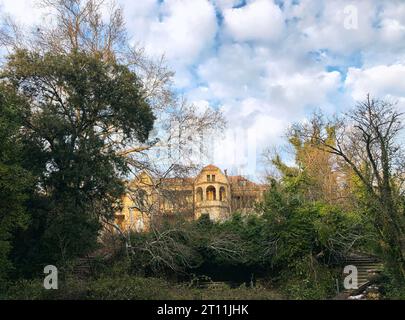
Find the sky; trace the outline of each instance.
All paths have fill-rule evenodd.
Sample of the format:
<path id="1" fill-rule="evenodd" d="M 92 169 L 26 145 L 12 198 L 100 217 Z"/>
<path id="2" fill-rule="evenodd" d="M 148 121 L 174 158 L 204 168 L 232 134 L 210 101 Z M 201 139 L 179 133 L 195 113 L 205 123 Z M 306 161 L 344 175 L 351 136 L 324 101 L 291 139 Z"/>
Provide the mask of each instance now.
<path id="1" fill-rule="evenodd" d="M 127 27 L 133 42 L 144 46 L 148 54 L 157 57 L 164 54 L 170 67 L 175 73 L 174 84 L 176 91 L 201 108 L 221 108 L 228 123 L 228 129 L 221 138 L 213 142 L 214 158 L 210 161 L 235 173 L 254 175 L 260 171 L 260 155 L 264 149 L 283 144 L 286 129 L 292 122 L 305 120 L 314 109 L 320 109 L 329 114 L 347 112 L 359 100 L 364 99 L 367 93 L 398 102 L 398 108 L 405 110 L 405 1 L 401 0 L 324 0 L 117 0 L 124 10 Z M 33 0 L 0 0 L 0 13 L 7 12 L 22 22 L 28 24 L 40 21 L 40 12 L 32 6 Z"/>

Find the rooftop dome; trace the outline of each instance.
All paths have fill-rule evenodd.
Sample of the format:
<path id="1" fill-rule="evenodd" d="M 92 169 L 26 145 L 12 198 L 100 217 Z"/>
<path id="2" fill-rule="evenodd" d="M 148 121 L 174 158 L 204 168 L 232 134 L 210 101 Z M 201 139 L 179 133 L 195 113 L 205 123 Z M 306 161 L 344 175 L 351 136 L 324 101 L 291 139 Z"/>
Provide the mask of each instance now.
<path id="1" fill-rule="evenodd" d="M 208 165 L 201 170 L 202 171 L 216 171 L 216 170 L 220 171 L 220 169 L 218 167 L 211 164 L 209 165 Z"/>

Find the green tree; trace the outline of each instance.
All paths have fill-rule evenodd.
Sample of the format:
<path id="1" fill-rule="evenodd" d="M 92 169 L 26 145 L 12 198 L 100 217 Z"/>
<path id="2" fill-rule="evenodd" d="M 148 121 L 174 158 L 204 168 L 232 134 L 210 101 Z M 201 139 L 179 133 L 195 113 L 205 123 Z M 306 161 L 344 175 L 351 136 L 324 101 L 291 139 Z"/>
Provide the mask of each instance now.
<path id="1" fill-rule="evenodd" d="M 66 262 L 71 258 L 88 252 L 95 244 L 101 221 L 111 219 L 120 204 L 117 202 L 124 190 L 123 178 L 128 172 L 128 163 L 119 151 L 138 141 L 145 142 L 154 122 L 154 116 L 143 96 L 139 79 L 128 68 L 110 60 L 105 61 L 96 53 L 90 54 L 77 51 L 68 54 L 40 53 L 19 50 L 11 56 L 1 76 L 28 101 L 23 111 L 21 132 L 25 155 L 25 167 L 30 169 L 37 176 L 35 196 L 32 197 L 30 205 L 33 217 L 36 221 L 29 232 L 33 236 L 41 239 L 39 248 L 31 243 L 33 237 L 21 237 L 28 250 L 48 261 Z"/>
<path id="2" fill-rule="evenodd" d="M 28 216 L 25 207 L 25 202 L 27 198 L 27 192 L 31 183 L 31 177 L 28 171 L 24 170 L 22 166 L 21 156 L 22 146 L 18 137 L 18 133 L 21 123 L 21 107 L 25 103 L 19 99 L 11 87 L 4 84 L 0 84 L 0 283 L 5 279 L 12 266 L 9 256 L 12 243 L 12 233 L 18 228 L 27 226 Z"/>
<path id="3" fill-rule="evenodd" d="M 264 221 L 267 238 L 265 243 L 267 247 L 265 251 L 270 267 L 270 273 L 274 280 L 278 280 L 281 287 L 290 297 L 302 299 L 307 298 L 316 299 L 325 298 L 335 293 L 334 283 L 341 271 L 332 268 L 340 263 L 345 256 L 354 248 L 358 247 L 366 240 L 365 233 L 365 224 L 360 215 L 342 210 L 342 208 L 306 198 L 306 192 L 307 184 L 304 179 L 295 179 L 291 182 L 291 177 L 285 177 L 279 181 L 272 180 L 271 185 L 258 209 Z"/>
<path id="4" fill-rule="evenodd" d="M 388 267 L 397 276 L 397 280 L 405 281 L 405 259 L 401 244 L 404 233 L 404 222 L 403 197 L 401 196 L 405 174 L 403 163 L 405 158 L 403 145 L 401 139 L 403 128 L 402 114 L 392 103 L 382 100 L 373 99 L 368 96 L 364 101 L 358 102 L 352 112 L 342 119 L 329 121 L 319 117 L 309 125 L 297 124 L 294 129 L 297 135 L 306 140 L 316 128 L 319 133 L 314 146 L 337 157 L 346 164 L 355 175 L 362 188 L 362 199 L 365 206 L 365 211 L 372 215 L 374 226 L 380 241 L 380 247 Z M 329 139 L 331 131 L 333 139 Z"/>
<path id="5" fill-rule="evenodd" d="M 340 263 L 351 250 L 362 248 L 370 241 L 370 224 L 365 216 L 361 215 L 351 201 L 343 200 L 342 196 L 348 192 L 345 180 L 351 178 L 331 154 L 319 148 L 317 144 L 321 132 L 315 128 L 308 135 L 302 136 L 293 130 L 289 132 L 289 141 L 295 153 L 295 164 L 290 166 L 284 163 L 281 157 L 277 155 L 270 160 L 277 171 L 278 180 L 270 177 L 270 184 L 263 201 L 258 208 L 264 222 L 267 235 L 267 255 L 271 265 L 272 275 L 279 278 L 281 285 L 291 297 L 300 298 L 321 298 L 334 293 L 334 277 L 338 276 L 332 267 Z M 333 141 L 333 130 L 322 132 L 332 145 Z"/>

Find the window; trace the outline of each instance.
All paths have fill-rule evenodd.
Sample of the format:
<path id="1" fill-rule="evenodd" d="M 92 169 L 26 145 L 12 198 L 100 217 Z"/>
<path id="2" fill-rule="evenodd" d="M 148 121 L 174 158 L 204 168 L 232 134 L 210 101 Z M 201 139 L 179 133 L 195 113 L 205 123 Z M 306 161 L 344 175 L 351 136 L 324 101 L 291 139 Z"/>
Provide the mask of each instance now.
<path id="1" fill-rule="evenodd" d="M 212 175 L 211 178 L 212 182 L 215 182 L 215 175 Z"/>
<path id="2" fill-rule="evenodd" d="M 211 182 L 211 176 L 209 175 L 207 175 L 207 181 L 210 182 Z"/>
<path id="3" fill-rule="evenodd" d="M 214 186 L 209 186 L 208 188 L 207 186 L 206 193 L 206 200 L 211 201 L 216 200 L 216 190 Z"/>

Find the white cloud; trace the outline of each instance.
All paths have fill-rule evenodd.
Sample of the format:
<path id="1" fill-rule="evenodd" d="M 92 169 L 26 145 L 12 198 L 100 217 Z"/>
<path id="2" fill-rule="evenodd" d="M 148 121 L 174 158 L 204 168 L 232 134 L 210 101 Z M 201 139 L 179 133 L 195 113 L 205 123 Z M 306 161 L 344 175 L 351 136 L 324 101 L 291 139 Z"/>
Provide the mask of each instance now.
<path id="1" fill-rule="evenodd" d="M 257 47 L 253 50 L 249 45 L 232 44 L 223 45 L 217 56 L 208 60 L 198 68 L 199 81 L 205 84 L 194 91 L 193 95 L 207 99 L 207 93 L 216 100 L 227 102 L 233 101 L 231 113 L 243 118 L 245 114 L 242 109 L 235 106 L 235 103 L 242 106 L 248 101 L 253 102 L 248 105 L 251 110 L 259 109 L 264 112 L 272 113 L 277 112 L 284 114 L 296 113 L 310 105 L 321 105 L 327 101 L 328 95 L 336 91 L 340 85 L 340 73 L 336 71 L 330 72 L 324 71 L 322 66 L 314 66 L 309 64 L 301 66 L 294 61 L 290 61 L 290 56 L 280 57 L 272 51 Z"/>
<path id="2" fill-rule="evenodd" d="M 255 0 L 240 8 L 231 8 L 224 10 L 223 14 L 224 16 L 225 26 L 232 37 L 238 41 L 257 41 L 275 40 L 279 38 L 283 30 L 284 24 L 284 20 L 282 12 L 279 7 L 270 0 Z"/>
<path id="3" fill-rule="evenodd" d="M 260 80 L 260 76 L 263 66 L 263 61 L 249 46 L 240 44 L 231 44 L 229 45 L 223 45 L 216 56 L 212 57 L 198 67 L 197 71 L 200 78 L 207 86 L 213 96 L 219 99 L 238 98 L 242 98 L 252 94 L 252 90 L 256 92 Z"/>
<path id="4" fill-rule="evenodd" d="M 133 35 L 134 39 L 142 42 L 145 46 L 148 52 L 157 56 L 163 54 L 170 60 L 181 61 L 182 65 L 193 63 L 203 51 L 211 46 L 217 30 L 217 24 L 215 10 L 212 4 L 206 0 L 195 0 L 191 1 L 183 0 L 168 0 L 158 6 L 157 2 L 147 1 L 147 5 L 130 5 L 126 11 L 126 15 L 129 21 L 128 25 Z"/>
<path id="5" fill-rule="evenodd" d="M 317 0 L 301 0 L 297 6 L 293 6 L 291 12 L 290 17 L 296 19 L 295 34 L 301 34 L 300 42 L 305 42 L 306 47 L 310 50 L 317 50 L 323 48 L 341 54 L 349 54 L 365 48 L 375 43 L 377 31 L 374 27 L 375 19 L 378 9 L 377 5 L 373 1 L 365 0 L 360 0 L 355 2 L 348 0 L 331 0 L 326 2 Z M 346 24 L 351 13 L 356 15 L 357 26 L 352 26 L 355 28 L 348 28 Z"/>
<path id="6" fill-rule="evenodd" d="M 381 98 L 389 96 L 398 98 L 405 97 L 405 65 L 399 64 L 392 65 L 380 65 L 366 69 L 356 68 L 350 68 L 345 82 L 345 86 L 349 91 L 354 99 L 359 100 L 364 99 L 365 95 L 368 93 L 376 97 Z"/>
<path id="7" fill-rule="evenodd" d="M 338 90 L 340 83 L 340 73 L 336 71 L 328 72 L 321 71 L 319 72 L 313 72 L 297 73 L 290 75 L 285 75 L 273 82 L 270 78 L 268 84 L 270 95 L 278 99 L 282 103 L 284 107 L 289 108 L 293 111 L 308 106 L 320 106 L 327 101 L 327 95 Z"/>
<path id="8" fill-rule="evenodd" d="M 28 26 L 34 24 L 40 23 L 42 19 L 42 15 L 43 11 L 39 7 L 35 5 L 36 1 L 32 0 L 0 0 L 0 12 L 2 15 L 5 14 L 11 15 L 20 25 Z"/>

